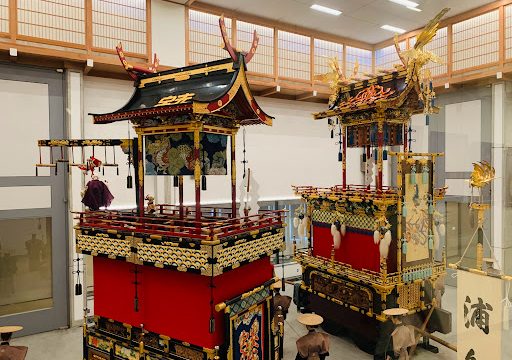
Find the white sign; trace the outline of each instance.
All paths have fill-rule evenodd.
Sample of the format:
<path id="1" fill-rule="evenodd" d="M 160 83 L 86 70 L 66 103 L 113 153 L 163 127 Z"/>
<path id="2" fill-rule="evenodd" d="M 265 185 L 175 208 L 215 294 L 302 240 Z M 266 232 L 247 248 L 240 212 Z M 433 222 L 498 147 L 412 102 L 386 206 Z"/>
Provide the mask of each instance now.
<path id="1" fill-rule="evenodd" d="M 484 275 L 480 275 L 461 270 L 457 270 L 457 360 L 501 360 L 501 338 L 503 313 L 502 304 L 503 295 L 502 286 L 502 280 Z"/>

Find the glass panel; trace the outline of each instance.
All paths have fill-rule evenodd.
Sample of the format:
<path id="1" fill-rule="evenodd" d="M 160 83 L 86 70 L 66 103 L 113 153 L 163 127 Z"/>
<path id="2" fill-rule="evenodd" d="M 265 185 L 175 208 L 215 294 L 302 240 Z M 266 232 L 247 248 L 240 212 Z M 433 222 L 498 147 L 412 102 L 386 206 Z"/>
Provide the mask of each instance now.
<path id="1" fill-rule="evenodd" d="M 14 219 L 0 220 L 0 316 L 1 316 L 53 307 L 52 288 L 52 254 L 51 249 L 52 243 L 51 220 L 50 216 L 42 218 Z"/>

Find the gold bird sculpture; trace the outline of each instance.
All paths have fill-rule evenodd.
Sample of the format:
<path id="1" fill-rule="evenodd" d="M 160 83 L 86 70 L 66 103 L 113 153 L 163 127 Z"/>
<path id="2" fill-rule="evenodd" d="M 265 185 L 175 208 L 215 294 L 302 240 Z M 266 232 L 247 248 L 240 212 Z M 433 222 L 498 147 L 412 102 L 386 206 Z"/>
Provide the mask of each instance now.
<path id="1" fill-rule="evenodd" d="M 495 170 L 488 161 L 482 161 L 481 162 L 473 163 L 473 170 L 470 177 L 470 183 L 471 187 L 475 187 L 481 189 L 492 181 L 495 177 Z"/>

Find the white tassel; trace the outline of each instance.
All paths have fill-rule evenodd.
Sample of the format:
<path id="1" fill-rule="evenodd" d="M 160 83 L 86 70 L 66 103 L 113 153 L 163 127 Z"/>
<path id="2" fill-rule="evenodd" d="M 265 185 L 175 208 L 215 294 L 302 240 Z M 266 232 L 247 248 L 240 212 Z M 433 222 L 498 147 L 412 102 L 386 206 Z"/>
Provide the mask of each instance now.
<path id="1" fill-rule="evenodd" d="M 385 258 L 387 259 L 392 238 L 391 233 L 388 229 L 385 234 L 379 245 L 379 249 L 381 258 Z"/>
<path id="2" fill-rule="evenodd" d="M 300 222 L 298 217 L 294 217 L 293 220 L 293 224 L 294 228 L 298 228 Z"/>
<path id="3" fill-rule="evenodd" d="M 380 232 L 379 230 L 375 230 L 374 233 L 374 244 L 379 244 L 380 240 Z"/>
<path id="4" fill-rule="evenodd" d="M 438 233 L 441 239 L 442 238 L 445 236 L 446 232 L 446 228 L 444 223 L 440 223 L 438 226 Z"/>
<path id="5" fill-rule="evenodd" d="M 305 236 L 309 236 L 310 228 L 311 224 L 310 219 L 308 216 L 305 216 L 303 220 L 303 225 L 304 229 L 303 231 Z"/>
<path id="6" fill-rule="evenodd" d="M 341 234 L 339 230 L 337 229 L 335 224 L 332 224 L 331 227 L 331 234 L 333 238 L 333 243 L 334 249 L 339 249 L 341 242 Z"/>
<path id="7" fill-rule="evenodd" d="M 345 224 L 341 224 L 341 226 L 340 231 L 342 236 L 345 236 L 346 234 L 346 226 Z"/>
<path id="8" fill-rule="evenodd" d="M 299 222 L 298 229 L 298 237 L 302 239 L 303 239 L 305 235 L 304 230 L 305 232 L 305 219 L 303 219 Z"/>
<path id="9" fill-rule="evenodd" d="M 433 226 L 433 242 L 434 248 L 437 253 L 438 249 L 439 251 L 440 239 L 438 228 L 437 226 Z"/>

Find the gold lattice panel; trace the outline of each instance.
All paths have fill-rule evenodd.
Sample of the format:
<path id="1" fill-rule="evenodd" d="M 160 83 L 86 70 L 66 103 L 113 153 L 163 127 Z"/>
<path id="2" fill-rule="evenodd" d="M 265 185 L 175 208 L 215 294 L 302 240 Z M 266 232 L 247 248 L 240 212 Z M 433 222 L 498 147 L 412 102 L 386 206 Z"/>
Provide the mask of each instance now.
<path id="1" fill-rule="evenodd" d="M 398 304 L 400 308 L 404 308 L 409 310 L 416 309 L 421 307 L 421 283 L 410 283 L 412 284 L 398 286 Z"/>
<path id="2" fill-rule="evenodd" d="M 252 261 L 257 260 L 262 255 L 266 255 L 270 256 L 276 250 L 282 249 L 284 245 L 284 233 L 282 229 L 278 233 L 274 234 L 263 233 L 261 237 L 255 240 L 249 241 L 222 249 L 217 251 L 217 263 L 215 266 L 215 274 L 221 273 L 223 269 L 230 266 L 237 267 L 242 262 L 247 260 Z"/>
<path id="3" fill-rule="evenodd" d="M 153 263 L 157 266 L 162 265 L 173 266 L 178 268 L 178 270 L 186 271 L 188 269 L 200 270 L 203 274 L 208 268 L 208 252 L 201 249 L 189 249 L 172 246 L 167 246 L 143 243 L 139 243 L 137 246 L 137 258 L 142 262 L 148 262 Z"/>
<path id="4" fill-rule="evenodd" d="M 90 252 L 94 256 L 100 254 L 104 254 L 110 257 L 123 257 L 128 258 L 131 254 L 131 239 L 129 238 L 122 239 L 110 238 L 107 234 L 89 235 L 85 235 L 81 233 L 76 233 L 76 246 L 77 252 Z"/>
<path id="5" fill-rule="evenodd" d="M 313 210 L 312 219 L 315 222 L 319 222 L 323 223 L 332 224 L 336 220 L 338 220 L 347 226 L 359 229 L 369 230 L 373 231 L 375 227 L 375 219 L 369 216 L 361 214 L 343 214 L 339 212 L 333 211 Z"/>

